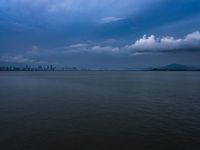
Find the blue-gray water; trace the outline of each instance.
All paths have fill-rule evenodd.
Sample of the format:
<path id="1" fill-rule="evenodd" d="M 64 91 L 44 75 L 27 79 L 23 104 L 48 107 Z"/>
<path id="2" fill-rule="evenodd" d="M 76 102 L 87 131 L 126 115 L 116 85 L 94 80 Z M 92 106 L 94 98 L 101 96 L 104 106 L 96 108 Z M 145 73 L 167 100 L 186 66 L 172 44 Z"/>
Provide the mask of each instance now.
<path id="1" fill-rule="evenodd" d="M 200 150 L 200 72 L 115 72 L 76 72 L 0 72 L 0 150 L 87 150 L 173 150 Z"/>

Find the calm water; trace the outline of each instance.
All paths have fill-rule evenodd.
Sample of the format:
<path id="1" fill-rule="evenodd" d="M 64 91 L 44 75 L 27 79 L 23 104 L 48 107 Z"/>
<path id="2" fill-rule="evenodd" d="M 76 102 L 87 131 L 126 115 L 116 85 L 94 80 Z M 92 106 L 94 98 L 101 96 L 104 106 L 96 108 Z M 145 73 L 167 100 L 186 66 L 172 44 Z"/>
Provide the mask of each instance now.
<path id="1" fill-rule="evenodd" d="M 0 72 L 0 149 L 5 150 L 104 150 L 170 150 L 174 149 L 179 150 L 200 150 L 200 72 Z"/>

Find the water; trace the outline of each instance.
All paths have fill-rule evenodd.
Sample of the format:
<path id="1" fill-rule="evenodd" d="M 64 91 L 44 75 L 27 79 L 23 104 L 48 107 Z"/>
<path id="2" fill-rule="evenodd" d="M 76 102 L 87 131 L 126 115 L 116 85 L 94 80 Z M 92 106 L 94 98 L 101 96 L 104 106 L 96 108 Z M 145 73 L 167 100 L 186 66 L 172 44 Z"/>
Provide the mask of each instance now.
<path id="1" fill-rule="evenodd" d="M 155 150 L 200 150 L 200 72 L 123 72 L 111 71 L 109 72 L 0 72 L 0 150 L 7 150 L 80 150 Z"/>

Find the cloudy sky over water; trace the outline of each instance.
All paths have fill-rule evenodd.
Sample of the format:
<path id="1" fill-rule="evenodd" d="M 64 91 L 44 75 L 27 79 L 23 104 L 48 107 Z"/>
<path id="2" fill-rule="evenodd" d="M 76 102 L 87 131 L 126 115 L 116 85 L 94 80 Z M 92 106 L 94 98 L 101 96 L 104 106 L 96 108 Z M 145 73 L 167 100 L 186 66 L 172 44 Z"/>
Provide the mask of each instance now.
<path id="1" fill-rule="evenodd" d="M 0 65 L 7 65 L 13 64 L 20 65 L 28 64 L 32 65 L 47 64 L 54 64 L 60 66 L 73 66 L 89 68 L 137 68 L 158 65 L 163 65 L 171 63 L 177 63 L 200 66 L 200 0 L 131 0 L 0 0 Z"/>

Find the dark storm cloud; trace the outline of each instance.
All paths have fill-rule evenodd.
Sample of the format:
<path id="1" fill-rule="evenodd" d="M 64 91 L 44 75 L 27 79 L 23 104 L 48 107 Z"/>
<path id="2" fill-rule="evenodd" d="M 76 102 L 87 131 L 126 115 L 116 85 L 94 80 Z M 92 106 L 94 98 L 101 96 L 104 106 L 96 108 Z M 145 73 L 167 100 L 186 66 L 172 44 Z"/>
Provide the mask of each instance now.
<path id="1" fill-rule="evenodd" d="M 140 60 L 141 64 L 148 60 L 146 57 L 157 57 L 158 63 L 163 60 L 157 56 L 152 56 L 157 54 L 168 55 L 173 55 L 175 52 L 177 58 L 183 58 L 189 62 L 194 60 L 183 53 L 190 53 L 190 56 L 194 55 L 197 56 L 195 52 L 199 52 L 199 38 L 200 24 L 199 20 L 200 16 L 200 4 L 199 0 L 147 0 L 58 0 L 0 0 L 0 62 L 25 63 L 36 63 L 41 62 L 57 63 L 63 65 L 69 64 L 73 65 L 82 64 L 102 64 L 102 66 L 108 66 L 110 63 L 117 66 L 122 64 L 127 65 L 131 65 L 126 61 L 133 60 Z M 172 56 L 168 56 L 169 63 L 171 60 Z M 197 60 L 196 64 L 200 64 Z M 147 36 L 141 37 L 146 34 Z M 103 61 L 105 58 L 107 61 Z"/>

